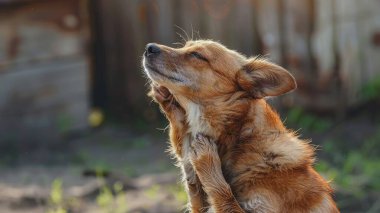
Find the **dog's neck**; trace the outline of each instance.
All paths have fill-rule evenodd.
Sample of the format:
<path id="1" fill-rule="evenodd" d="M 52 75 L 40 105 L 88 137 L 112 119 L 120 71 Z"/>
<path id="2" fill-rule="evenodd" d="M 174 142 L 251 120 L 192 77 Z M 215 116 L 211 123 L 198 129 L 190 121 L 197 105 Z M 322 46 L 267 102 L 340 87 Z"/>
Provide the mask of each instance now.
<path id="1" fill-rule="evenodd" d="M 254 119 L 246 123 L 246 128 L 248 128 L 252 129 L 251 133 L 249 133 L 253 136 L 258 135 L 269 134 L 272 132 L 287 132 L 287 131 L 281 120 L 279 116 L 272 108 L 264 99 L 254 99 L 256 100 L 251 100 L 250 105 L 250 109 L 248 113 L 247 112 L 247 117 Z"/>

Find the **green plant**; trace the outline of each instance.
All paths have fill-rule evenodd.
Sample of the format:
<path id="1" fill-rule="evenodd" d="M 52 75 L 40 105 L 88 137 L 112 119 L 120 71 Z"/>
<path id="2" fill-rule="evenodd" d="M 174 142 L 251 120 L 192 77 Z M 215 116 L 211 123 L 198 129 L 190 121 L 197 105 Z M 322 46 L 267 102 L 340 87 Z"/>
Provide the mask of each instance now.
<path id="1" fill-rule="evenodd" d="M 113 195 L 111 191 L 108 187 L 104 186 L 105 187 L 102 187 L 99 194 L 96 198 L 96 203 L 103 209 L 107 209 L 112 205 L 113 199 Z"/>
<path id="2" fill-rule="evenodd" d="M 323 132 L 330 128 L 332 124 L 331 120 L 324 118 L 318 116 L 310 113 L 305 112 L 302 108 L 298 107 L 297 107 L 290 109 L 287 114 L 286 123 L 293 127 L 294 128 L 301 128 L 308 131 L 319 132 Z"/>
<path id="3" fill-rule="evenodd" d="M 99 194 L 96 198 L 96 202 L 99 207 L 106 213 L 124 213 L 127 211 L 126 198 L 125 194 L 123 190 L 123 185 L 118 182 L 113 185 L 113 188 L 114 194 L 111 189 L 105 185 L 101 189 Z"/>
<path id="4" fill-rule="evenodd" d="M 173 196 L 176 200 L 177 202 L 182 203 L 186 203 L 187 201 L 187 194 L 183 186 L 179 184 L 174 184 L 176 185 L 169 185 L 168 188 L 169 191 Z"/>
<path id="5" fill-rule="evenodd" d="M 362 87 L 361 92 L 362 97 L 363 95 L 364 100 L 373 100 L 380 97 L 380 76 L 374 78 Z"/>
<path id="6" fill-rule="evenodd" d="M 127 211 L 126 198 L 126 196 L 123 190 L 123 185 L 120 183 L 118 182 L 114 184 L 115 196 L 115 200 L 117 208 L 115 212 L 116 213 L 122 213 Z"/>
<path id="7" fill-rule="evenodd" d="M 364 141 L 362 150 L 363 150 L 364 153 L 367 153 L 368 156 L 374 156 L 372 157 L 378 156 L 380 155 L 380 151 L 378 147 L 380 147 L 380 125 L 379 127 L 378 125 L 377 130 L 373 136 Z"/>
<path id="8" fill-rule="evenodd" d="M 48 213 L 67 213 L 67 211 L 64 207 L 64 203 L 62 185 L 62 181 L 59 179 L 55 179 L 52 184 L 51 187 L 50 198 L 49 200 L 51 208 L 46 212 Z"/>

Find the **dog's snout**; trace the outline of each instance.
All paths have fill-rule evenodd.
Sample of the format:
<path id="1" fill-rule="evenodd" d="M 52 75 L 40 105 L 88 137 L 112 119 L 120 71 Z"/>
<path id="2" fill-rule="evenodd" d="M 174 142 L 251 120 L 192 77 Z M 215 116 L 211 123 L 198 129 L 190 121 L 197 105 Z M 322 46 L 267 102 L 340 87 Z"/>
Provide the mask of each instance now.
<path id="1" fill-rule="evenodd" d="M 160 53 L 161 51 L 160 47 L 156 44 L 152 43 L 148 43 L 150 44 L 147 44 L 145 53 L 146 56 L 155 55 Z"/>

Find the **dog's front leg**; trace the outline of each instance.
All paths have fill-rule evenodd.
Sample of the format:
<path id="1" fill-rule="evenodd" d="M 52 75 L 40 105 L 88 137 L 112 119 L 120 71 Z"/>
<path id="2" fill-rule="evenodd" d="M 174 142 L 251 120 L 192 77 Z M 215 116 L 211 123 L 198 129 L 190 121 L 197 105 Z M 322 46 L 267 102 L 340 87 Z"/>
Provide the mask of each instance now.
<path id="1" fill-rule="evenodd" d="M 183 164 L 183 170 L 184 180 L 189 199 L 188 209 L 193 213 L 200 213 L 207 212 L 209 205 L 207 201 L 207 195 L 204 191 L 202 187 L 201 183 L 193 168 L 193 167 L 190 162 L 186 162 L 188 163 Z"/>
<path id="2" fill-rule="evenodd" d="M 189 146 L 189 139 L 190 137 L 187 132 L 188 127 L 186 121 L 185 115 L 185 111 L 178 103 L 166 88 L 162 87 L 157 87 L 153 86 L 149 94 L 160 106 L 161 109 L 165 114 L 170 123 L 170 140 L 173 152 L 179 157 L 179 162 L 185 158 L 186 153 L 183 153 L 184 146 Z M 189 199 L 189 208 L 192 213 L 200 213 L 205 212 L 208 205 L 207 200 L 207 196 L 203 190 L 199 179 L 195 173 L 191 163 L 185 160 L 182 165 L 183 175 L 185 180 L 185 184 L 187 191 Z"/>
<path id="3" fill-rule="evenodd" d="M 214 141 L 208 137 L 204 135 L 198 133 L 195 139 L 191 143 L 192 150 L 190 158 L 194 168 L 200 180 L 203 187 L 209 198 L 212 207 L 216 213 L 241 213 L 245 212 L 240 206 L 235 198 L 229 185 L 226 181 L 222 173 L 221 162 L 218 154 L 217 147 Z"/>

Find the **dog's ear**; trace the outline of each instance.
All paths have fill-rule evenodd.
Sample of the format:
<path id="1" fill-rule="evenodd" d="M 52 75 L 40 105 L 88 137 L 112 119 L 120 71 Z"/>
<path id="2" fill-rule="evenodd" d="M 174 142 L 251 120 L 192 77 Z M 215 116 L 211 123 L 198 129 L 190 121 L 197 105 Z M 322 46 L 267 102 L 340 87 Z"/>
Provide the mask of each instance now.
<path id="1" fill-rule="evenodd" d="M 252 97 L 257 98 L 262 98 L 268 96 L 277 96 L 289 92 L 297 87 L 296 82 L 294 78 L 288 71 L 281 67 L 263 59 L 256 59 L 250 59 L 238 72 L 236 76 L 237 81 L 240 87 L 244 90 L 248 92 Z"/>

